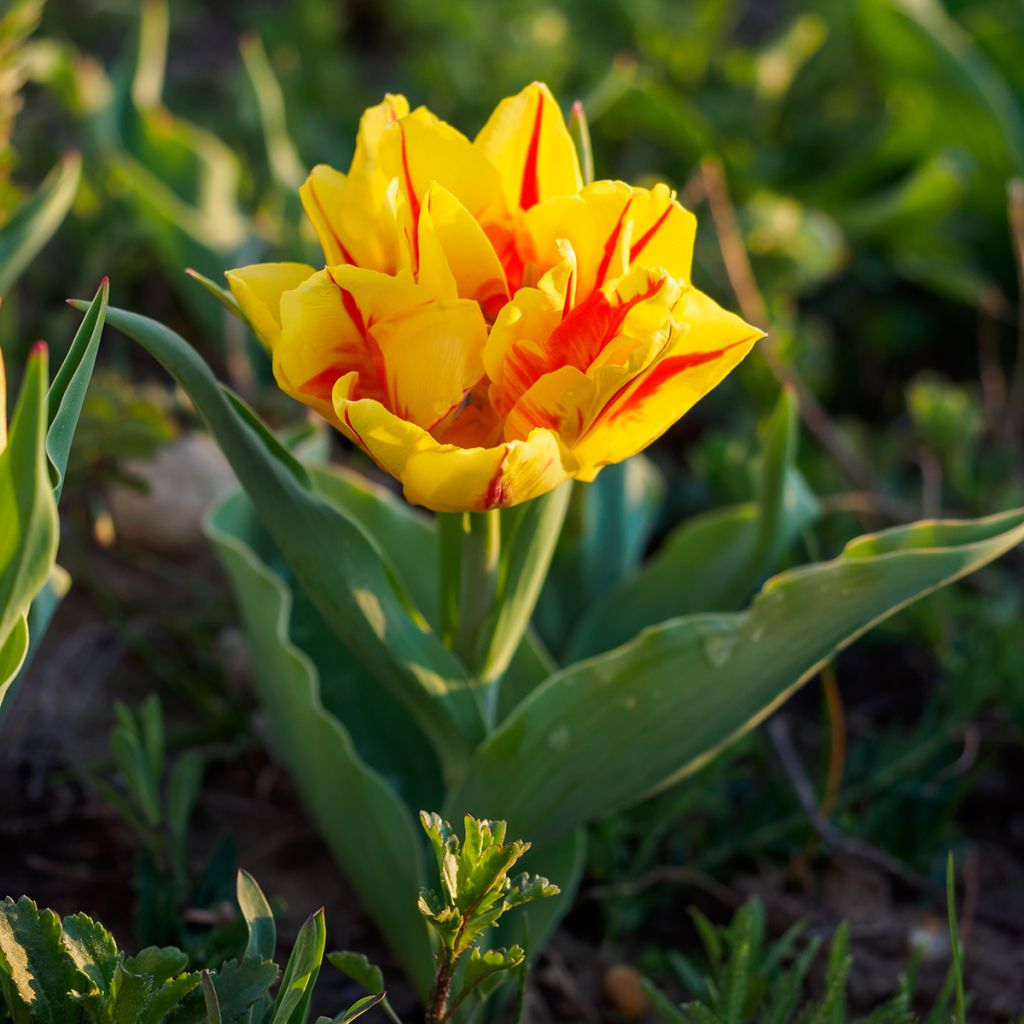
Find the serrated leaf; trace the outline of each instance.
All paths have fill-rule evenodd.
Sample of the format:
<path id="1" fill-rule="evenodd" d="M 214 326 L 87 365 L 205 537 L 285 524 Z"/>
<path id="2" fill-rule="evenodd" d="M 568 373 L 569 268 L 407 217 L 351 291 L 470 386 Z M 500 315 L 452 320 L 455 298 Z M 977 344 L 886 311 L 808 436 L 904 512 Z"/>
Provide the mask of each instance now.
<path id="1" fill-rule="evenodd" d="M 276 949 L 276 926 L 272 910 L 262 890 L 249 872 L 242 869 L 238 871 L 236 893 L 239 906 L 248 928 L 248 941 L 244 956 L 248 959 L 254 959 L 262 961 L 273 961 Z"/>
<path id="2" fill-rule="evenodd" d="M 212 976 L 212 984 L 217 996 L 224 1024 L 232 1024 L 249 1011 L 269 990 L 280 974 L 279 969 L 275 963 L 266 960 L 244 959 L 240 961 L 231 960 L 222 964 Z M 283 978 L 282 988 L 286 985 Z"/>
<path id="3" fill-rule="evenodd" d="M 531 836 L 538 844 L 549 842 L 569 828 L 603 816 L 691 773 L 729 742 L 751 728 L 844 647 L 876 624 L 925 594 L 978 569 L 1024 541 L 1024 509 L 974 521 L 923 523 L 853 540 L 838 559 L 788 572 L 769 580 L 746 613 L 682 617 L 649 630 L 617 650 L 568 667 L 548 680 L 479 747 L 460 786 L 454 788 L 445 810 L 448 815 L 479 807 L 499 809 L 515 833 Z"/>
<path id="4" fill-rule="evenodd" d="M 6 964 L 5 973 L 10 977 L 9 990 L 18 1002 L 12 1007 L 17 1019 L 30 1019 L 35 1024 L 63 1024 L 75 1018 L 70 998 L 72 992 L 87 991 L 91 982 L 66 958 L 61 920 L 50 910 L 40 910 L 33 900 L 23 896 L 16 902 L 9 898 L 0 902 L 0 955 Z"/>
<path id="5" fill-rule="evenodd" d="M 471 951 L 470 958 L 466 964 L 463 982 L 463 991 L 467 991 L 475 987 L 491 976 L 501 972 L 511 970 L 521 966 L 525 958 L 524 950 L 518 946 L 512 946 L 506 949 L 490 949 L 482 952 L 476 948 Z"/>
<path id="6" fill-rule="evenodd" d="M 99 993 L 108 994 L 117 964 L 118 951 L 113 937 L 101 924 L 82 913 L 63 918 L 63 944 L 72 962 L 81 973 L 86 976 Z"/>
<path id="7" fill-rule="evenodd" d="M 129 972 L 150 977 L 158 985 L 181 974 L 187 968 L 188 958 L 184 952 L 175 947 L 163 947 L 149 946 L 140 951 L 136 956 L 126 958 L 124 966 Z"/>
<path id="8" fill-rule="evenodd" d="M 369 961 L 365 954 L 348 951 L 337 951 L 328 954 L 327 959 L 336 968 L 372 994 L 384 993 L 384 981 L 381 969 Z"/>

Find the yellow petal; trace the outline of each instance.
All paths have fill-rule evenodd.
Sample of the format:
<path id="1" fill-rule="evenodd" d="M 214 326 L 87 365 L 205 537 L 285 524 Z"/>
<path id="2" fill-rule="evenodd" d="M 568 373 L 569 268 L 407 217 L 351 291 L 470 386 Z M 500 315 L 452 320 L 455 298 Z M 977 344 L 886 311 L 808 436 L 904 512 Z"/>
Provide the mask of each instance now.
<path id="1" fill-rule="evenodd" d="M 422 201 L 431 183 L 436 182 L 455 196 L 474 218 L 486 220 L 501 217 L 504 206 L 498 172 L 464 135 L 431 113 L 423 106 L 387 127 L 380 138 L 378 157 L 380 166 L 389 179 L 397 178 L 417 224 Z"/>
<path id="2" fill-rule="evenodd" d="M 702 292 L 692 288 L 683 293 L 672 314 L 679 325 L 660 357 L 611 397 L 605 404 L 591 426 L 572 448 L 581 466 L 580 479 L 590 481 L 605 464 L 621 462 L 651 444 L 706 394 L 719 384 L 746 355 L 763 333 L 722 308 Z"/>
<path id="3" fill-rule="evenodd" d="M 297 287 L 314 272 L 313 267 L 298 263 L 267 263 L 248 266 L 227 271 L 226 276 L 231 291 L 254 332 L 263 344 L 270 348 L 274 347 L 281 333 L 281 320 L 280 307 L 282 294 Z"/>
<path id="4" fill-rule="evenodd" d="M 323 250 L 326 266 L 347 263 L 387 273 L 395 273 L 399 263 L 399 232 L 387 195 L 387 182 L 381 174 L 346 175 L 326 165 L 316 165 L 300 189 L 300 197 Z"/>
<path id="5" fill-rule="evenodd" d="M 696 227 L 695 217 L 677 202 L 667 186 L 659 184 L 652 190 L 637 188 L 615 181 L 599 181 L 585 187 L 578 196 L 556 198 L 532 208 L 524 215 L 524 227 L 527 237 L 525 257 L 535 263 L 543 270 L 554 265 L 560 257 L 558 245 L 564 238 L 571 243 L 579 258 L 579 299 L 584 299 L 605 282 L 621 276 L 634 265 L 664 269 L 677 280 L 689 284 Z"/>
<path id="6" fill-rule="evenodd" d="M 379 401 L 351 399 L 352 378 L 339 379 L 334 396 L 336 413 L 344 432 L 383 468 L 401 482 L 406 500 L 439 512 L 477 511 L 515 505 L 546 493 L 570 477 L 574 468 L 572 458 L 549 430 L 535 430 L 526 439 L 486 448 L 464 448 L 437 442 L 427 431 L 390 413 Z"/>
<path id="7" fill-rule="evenodd" d="M 447 416 L 483 374 L 481 355 L 487 329 L 478 305 L 468 300 L 436 301 L 425 289 L 411 281 L 347 265 L 318 271 L 298 288 L 282 296 L 282 335 L 274 351 L 274 372 L 282 388 L 335 422 L 331 396 L 337 379 L 355 373 L 355 397 L 377 399 L 401 416 L 426 427 Z"/>
<path id="8" fill-rule="evenodd" d="M 392 176 L 380 164 L 378 153 L 381 139 L 389 126 L 409 113 L 406 97 L 388 94 L 381 103 L 366 110 L 361 118 L 355 152 L 348 175 L 322 164 L 315 167 L 299 191 L 303 206 L 321 244 L 327 266 L 351 263 L 366 268 L 394 274 L 398 263 L 398 233 L 387 199 L 387 189 Z"/>
<path id="9" fill-rule="evenodd" d="M 510 210 L 529 209 L 538 203 L 556 196 L 575 195 L 583 184 L 575 146 L 567 130 L 561 111 L 546 85 L 535 82 L 516 95 L 502 100 L 476 138 L 474 144 L 500 172 L 506 201 Z"/>
<path id="10" fill-rule="evenodd" d="M 504 271 L 491 243 L 477 221 L 452 193 L 435 182 L 428 189 L 423 199 L 419 227 L 420 254 L 418 281 L 429 288 L 432 275 L 439 280 L 437 287 L 446 287 L 449 275 L 460 298 L 475 299 L 492 318 L 509 298 Z M 443 260 L 444 268 L 434 266 L 438 260 Z"/>

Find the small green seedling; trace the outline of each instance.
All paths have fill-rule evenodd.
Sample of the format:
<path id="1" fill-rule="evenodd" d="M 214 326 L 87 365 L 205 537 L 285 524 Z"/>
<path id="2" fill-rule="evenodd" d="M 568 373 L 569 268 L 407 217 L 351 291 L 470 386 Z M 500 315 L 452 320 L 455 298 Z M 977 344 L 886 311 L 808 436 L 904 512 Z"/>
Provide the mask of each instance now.
<path id="1" fill-rule="evenodd" d="M 495 926 L 505 912 L 539 898 L 556 895 L 560 890 L 544 878 L 523 873 L 515 879 L 508 877 L 511 869 L 529 849 L 531 844 L 518 840 L 505 843 L 506 822 L 464 818 L 465 837 L 461 843 L 448 822 L 436 814 L 421 812 L 420 819 L 435 852 L 440 879 L 440 890 L 422 890 L 418 907 L 440 939 L 435 980 L 427 1007 L 427 1024 L 444 1024 L 473 991 L 487 987 L 497 975 L 522 966 L 526 952 L 518 945 L 500 949 L 482 949 L 480 943 L 487 931 Z M 451 994 L 460 959 L 469 951 L 469 958 L 464 967 L 458 992 Z"/>

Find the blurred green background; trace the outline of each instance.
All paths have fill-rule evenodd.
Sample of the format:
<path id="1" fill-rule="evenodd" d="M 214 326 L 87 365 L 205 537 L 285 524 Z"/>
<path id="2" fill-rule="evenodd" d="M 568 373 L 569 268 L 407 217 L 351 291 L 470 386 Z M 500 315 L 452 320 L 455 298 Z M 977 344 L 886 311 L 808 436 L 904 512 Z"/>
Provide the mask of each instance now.
<path id="1" fill-rule="evenodd" d="M 496 102 L 536 78 L 547 82 L 565 108 L 580 98 L 589 117 L 597 176 L 669 183 L 700 218 L 695 283 L 769 329 L 770 341 L 651 452 L 670 482 L 661 533 L 680 516 L 751 497 L 758 428 L 786 380 L 805 398 L 801 468 L 829 514 L 804 555 L 828 555 L 855 533 L 923 515 L 985 514 L 1024 503 L 1024 324 L 1020 295 L 1024 226 L 1024 125 L 1024 6 L 1017 0 L 568 0 L 376 0 L 143 4 L 112 0 L 14 0 L 0 23 L 0 221 L 73 149 L 82 153 L 84 173 L 70 217 L 0 309 L 0 334 L 13 363 L 35 337 L 69 338 L 66 295 L 89 295 L 109 273 L 114 303 L 169 322 L 197 346 L 229 381 L 280 425 L 298 415 L 274 390 L 264 356 L 183 269 L 190 266 L 217 280 L 228 267 L 265 259 L 318 259 L 295 192 L 307 169 L 320 161 L 347 168 L 360 112 L 387 91 L 402 92 L 473 135 Z M 837 664 L 850 730 L 835 815 L 841 826 L 937 881 L 949 846 L 995 840 L 1024 864 L 1024 820 L 1015 792 L 1024 724 L 1024 590 L 1019 556 L 899 617 Z M 760 734 L 706 769 L 699 782 L 596 829 L 590 875 L 620 885 L 667 861 L 727 879 L 759 857 L 778 864 L 805 852 L 810 828 Z M 119 458 L 154 452 L 188 415 L 139 391 L 152 372 L 137 351 L 109 335 L 95 401 L 76 450 L 78 488 L 87 508 Z M 829 720 L 816 687 L 795 704 L 815 782 L 828 789 Z M 602 903 L 608 933 L 620 936 L 660 912 L 657 895 L 638 889 Z"/>

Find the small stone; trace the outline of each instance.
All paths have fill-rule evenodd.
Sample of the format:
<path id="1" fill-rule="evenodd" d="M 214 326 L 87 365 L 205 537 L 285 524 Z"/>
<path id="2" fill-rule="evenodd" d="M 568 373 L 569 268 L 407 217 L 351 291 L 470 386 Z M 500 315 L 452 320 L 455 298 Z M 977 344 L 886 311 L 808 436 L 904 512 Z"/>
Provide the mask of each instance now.
<path id="1" fill-rule="evenodd" d="M 642 974 L 634 968 L 625 964 L 616 964 L 607 968 L 603 976 L 602 985 L 605 996 L 614 1008 L 628 1020 L 637 1021 L 646 1017 L 650 1009 L 650 1000 L 642 986 Z"/>

